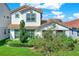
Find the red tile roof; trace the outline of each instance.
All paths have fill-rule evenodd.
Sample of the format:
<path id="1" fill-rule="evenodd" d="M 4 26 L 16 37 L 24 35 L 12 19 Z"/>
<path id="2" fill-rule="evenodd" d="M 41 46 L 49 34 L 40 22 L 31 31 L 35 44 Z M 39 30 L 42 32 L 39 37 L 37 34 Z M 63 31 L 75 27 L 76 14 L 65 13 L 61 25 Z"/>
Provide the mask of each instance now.
<path id="1" fill-rule="evenodd" d="M 40 28 L 46 26 L 52 23 L 56 23 L 56 24 L 69 28 L 71 27 L 65 26 L 65 24 L 61 21 L 59 20 L 61 19 L 48 19 L 48 21 L 47 22 L 42 24 L 42 25 L 37 28 Z"/>
<path id="2" fill-rule="evenodd" d="M 67 22 L 64 23 L 65 25 L 71 28 L 79 28 L 79 19 L 77 19 Z"/>

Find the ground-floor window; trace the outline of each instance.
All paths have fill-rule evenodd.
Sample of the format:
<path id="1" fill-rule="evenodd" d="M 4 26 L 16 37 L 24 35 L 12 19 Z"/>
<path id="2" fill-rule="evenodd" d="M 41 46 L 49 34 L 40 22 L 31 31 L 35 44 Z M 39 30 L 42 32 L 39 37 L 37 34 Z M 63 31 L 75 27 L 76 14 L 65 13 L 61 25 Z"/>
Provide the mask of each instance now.
<path id="1" fill-rule="evenodd" d="M 26 30 L 26 32 L 28 35 L 28 37 L 33 37 L 34 35 L 34 30 Z M 19 38 L 20 34 L 20 32 L 17 28 L 15 31 L 15 38 Z"/>
<path id="2" fill-rule="evenodd" d="M 77 31 L 77 36 L 79 36 L 79 31 Z"/>
<path id="3" fill-rule="evenodd" d="M 15 38 L 19 38 L 20 34 L 20 32 L 17 28 L 15 31 Z"/>
<path id="4" fill-rule="evenodd" d="M 29 37 L 33 37 L 34 35 L 34 30 L 26 30 L 27 33 Z"/>
<path id="5" fill-rule="evenodd" d="M 6 34 L 6 29 L 4 29 L 4 34 Z"/>
<path id="6" fill-rule="evenodd" d="M 62 30 L 56 30 L 56 35 L 60 35 L 66 33 Z"/>

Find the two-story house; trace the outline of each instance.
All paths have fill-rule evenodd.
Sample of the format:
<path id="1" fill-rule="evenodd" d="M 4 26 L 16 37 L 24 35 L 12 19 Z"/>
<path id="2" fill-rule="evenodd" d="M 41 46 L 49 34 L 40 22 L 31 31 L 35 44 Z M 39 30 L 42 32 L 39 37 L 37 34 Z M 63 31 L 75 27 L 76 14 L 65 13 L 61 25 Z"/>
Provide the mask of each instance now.
<path id="1" fill-rule="evenodd" d="M 0 3 L 0 39 L 4 39 L 9 37 L 9 32 L 10 34 L 8 27 L 8 26 L 10 23 L 10 11 L 7 5 L 8 4 L 2 3 Z"/>
<path id="2" fill-rule="evenodd" d="M 26 29 L 29 33 L 31 37 L 33 35 L 38 36 L 42 36 L 42 32 L 45 31 L 50 28 L 53 28 L 54 32 L 65 32 L 68 36 L 68 32 L 69 28 L 65 26 L 64 26 L 63 22 L 62 22 L 59 20 L 55 19 L 51 21 L 52 20 L 44 21 L 46 20 L 42 20 L 42 10 L 41 9 L 26 5 L 23 6 L 19 7 L 21 8 L 17 8 L 17 9 L 12 11 L 11 14 L 11 23 L 8 27 L 10 30 L 10 38 L 13 39 L 17 38 L 19 35 L 19 29 L 20 21 L 23 20 L 24 20 Z M 58 21 L 53 21 L 56 20 Z"/>
<path id="3" fill-rule="evenodd" d="M 29 34 L 33 35 L 33 33 L 37 27 L 41 26 L 41 23 L 42 13 L 41 9 L 36 8 L 29 6 L 25 5 L 17 9 L 12 11 L 11 14 L 11 24 L 9 25 L 10 33 L 10 38 L 13 39 L 19 36 L 18 33 L 19 33 L 18 28 L 19 30 L 20 21 L 23 20 L 24 20 L 26 28 L 26 29 L 29 33 Z"/>

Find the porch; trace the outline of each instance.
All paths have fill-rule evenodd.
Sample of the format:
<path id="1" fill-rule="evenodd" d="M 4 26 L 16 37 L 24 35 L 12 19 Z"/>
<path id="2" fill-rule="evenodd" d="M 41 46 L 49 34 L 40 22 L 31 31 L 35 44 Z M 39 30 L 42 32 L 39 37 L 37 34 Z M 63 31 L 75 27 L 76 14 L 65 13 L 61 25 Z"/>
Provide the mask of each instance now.
<path id="1" fill-rule="evenodd" d="M 20 30 L 18 29 L 11 29 L 10 32 L 10 39 L 13 39 L 21 37 L 20 36 Z M 28 29 L 30 30 L 26 30 L 26 31 L 28 35 L 28 37 L 33 37 L 35 34 L 35 30 Z"/>

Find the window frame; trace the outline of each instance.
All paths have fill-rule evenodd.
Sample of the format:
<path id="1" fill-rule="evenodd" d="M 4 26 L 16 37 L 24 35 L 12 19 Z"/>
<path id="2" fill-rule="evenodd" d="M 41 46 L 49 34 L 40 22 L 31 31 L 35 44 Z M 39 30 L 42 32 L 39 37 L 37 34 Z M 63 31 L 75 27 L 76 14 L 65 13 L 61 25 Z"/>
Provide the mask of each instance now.
<path id="1" fill-rule="evenodd" d="M 28 37 L 34 37 L 34 35 L 35 31 L 33 30 L 26 30 L 28 34 Z"/>
<path id="2" fill-rule="evenodd" d="M 34 13 L 27 13 L 26 16 L 26 22 L 36 22 L 36 14 Z M 34 21 L 33 19 L 34 17 Z M 28 17 L 28 15 L 29 15 L 29 16 Z"/>
<path id="3" fill-rule="evenodd" d="M 15 18 L 19 18 L 20 17 L 18 13 L 16 13 L 15 16 Z"/>

